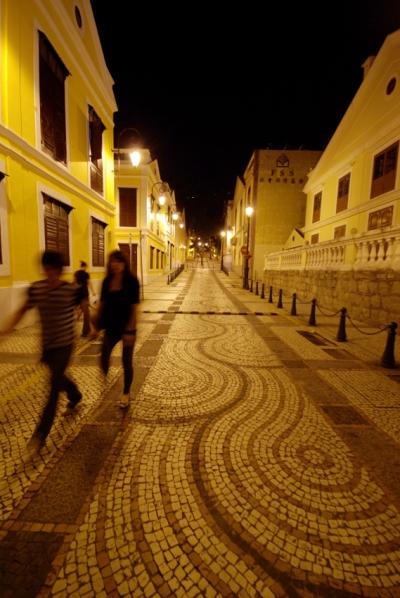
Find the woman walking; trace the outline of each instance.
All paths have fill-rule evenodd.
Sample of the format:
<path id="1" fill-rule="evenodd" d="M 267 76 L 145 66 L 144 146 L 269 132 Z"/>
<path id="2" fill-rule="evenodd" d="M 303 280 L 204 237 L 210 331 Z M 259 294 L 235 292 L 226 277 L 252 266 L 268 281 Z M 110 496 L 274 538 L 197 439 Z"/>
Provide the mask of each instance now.
<path id="1" fill-rule="evenodd" d="M 129 407 L 130 390 L 133 379 L 133 352 L 136 336 L 137 306 L 139 302 L 139 283 L 137 278 L 131 273 L 127 259 L 121 251 L 115 250 L 109 256 L 107 266 L 107 273 L 102 285 L 100 301 L 96 314 L 93 319 L 93 324 L 97 331 L 105 329 L 101 353 L 101 369 L 107 376 L 112 350 L 121 339 L 123 344 L 122 357 L 124 376 L 124 383 L 123 394 L 119 403 L 120 408 L 125 408 Z"/>

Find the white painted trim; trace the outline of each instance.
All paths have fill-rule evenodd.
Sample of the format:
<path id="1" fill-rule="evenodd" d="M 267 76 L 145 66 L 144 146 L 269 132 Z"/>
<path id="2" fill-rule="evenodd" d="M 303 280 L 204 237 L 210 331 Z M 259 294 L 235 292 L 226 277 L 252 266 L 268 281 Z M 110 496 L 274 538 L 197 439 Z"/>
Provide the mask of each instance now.
<path id="1" fill-rule="evenodd" d="M 39 37 L 38 33 L 39 29 L 39 25 L 35 18 L 34 23 L 33 46 L 32 58 L 33 62 L 33 73 L 34 95 L 34 107 L 35 135 L 35 145 L 38 151 L 41 151 L 41 133 L 40 110 L 40 80 L 39 57 Z"/>
<path id="2" fill-rule="evenodd" d="M 77 179 L 63 167 L 44 152 L 40 151 L 32 146 L 12 131 L 4 126 L 0 125 L 0 134 L 17 146 L 21 151 L 17 151 L 10 146 L 0 141 L 0 149 L 9 155 L 19 163 L 27 165 L 33 171 L 44 177 L 49 179 L 56 184 L 62 186 L 69 192 L 77 195 L 87 202 L 98 208 L 99 202 L 105 210 L 112 216 L 115 211 L 115 205 L 107 201 L 100 195 Z M 22 152 L 29 154 L 32 158 L 23 157 Z M 35 161 L 39 162 L 38 166 Z M 46 168 L 50 170 L 43 170 Z"/>
<path id="3" fill-rule="evenodd" d="M 8 229 L 8 213 L 7 204 L 6 181 L 7 177 L 4 177 L 0 184 L 0 218 L 1 240 L 1 244 L 3 263 L 0 264 L 0 276 L 9 276 L 11 272 L 10 265 L 10 243 Z M 0 169 L 2 172 L 6 172 L 4 160 L 0 160 Z"/>
<path id="4" fill-rule="evenodd" d="M 72 208 L 75 208 L 70 198 L 62 194 L 58 191 L 39 182 L 37 182 L 37 192 L 38 214 L 39 247 L 42 253 L 45 249 L 45 240 L 44 217 L 44 205 L 42 192 Z M 74 260 L 73 251 L 72 219 L 70 217 L 71 211 L 68 215 L 68 237 L 69 249 L 70 265 L 63 269 L 63 273 L 72 273 Z"/>

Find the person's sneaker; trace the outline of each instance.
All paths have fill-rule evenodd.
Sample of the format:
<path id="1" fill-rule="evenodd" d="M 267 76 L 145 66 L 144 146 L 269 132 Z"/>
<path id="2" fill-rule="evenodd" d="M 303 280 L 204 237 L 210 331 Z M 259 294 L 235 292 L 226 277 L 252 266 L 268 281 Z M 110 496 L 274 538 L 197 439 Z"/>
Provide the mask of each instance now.
<path id="1" fill-rule="evenodd" d="M 129 405 L 130 398 L 129 394 L 123 394 L 119 402 L 119 407 L 122 409 L 124 409 L 128 407 Z"/>
<path id="2" fill-rule="evenodd" d="M 45 442 L 41 437 L 35 434 L 34 434 L 29 441 L 27 445 L 27 454 L 29 458 L 33 459 L 39 453 Z"/>

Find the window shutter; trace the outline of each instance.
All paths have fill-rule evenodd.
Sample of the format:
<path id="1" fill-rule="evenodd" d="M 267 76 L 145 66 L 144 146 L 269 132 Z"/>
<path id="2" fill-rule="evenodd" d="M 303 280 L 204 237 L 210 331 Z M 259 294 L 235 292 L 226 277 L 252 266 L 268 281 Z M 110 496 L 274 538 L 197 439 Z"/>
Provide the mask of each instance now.
<path id="1" fill-rule="evenodd" d="M 63 256 L 65 265 L 69 265 L 69 214 L 71 208 L 43 193 L 44 203 L 44 218 L 45 240 L 45 248 L 60 252 Z"/>
<path id="2" fill-rule="evenodd" d="M 373 177 L 371 187 L 370 197 L 373 198 L 379 195 L 387 192 L 395 188 L 396 175 L 397 169 L 398 143 L 391 146 L 379 154 L 374 158 Z"/>
<path id="3" fill-rule="evenodd" d="M 312 222 L 316 222 L 320 220 L 320 216 L 322 197 L 322 192 L 318 192 L 314 197 L 313 214 Z"/>
<path id="4" fill-rule="evenodd" d="M 347 209 L 348 205 L 349 188 L 350 180 L 350 173 L 339 179 L 338 186 L 336 213 Z"/>
<path id="5" fill-rule="evenodd" d="M 120 218 L 120 226 L 124 226 L 137 227 L 137 188 L 119 188 L 119 196 Z"/>
<path id="6" fill-rule="evenodd" d="M 90 148 L 90 160 L 95 163 L 102 158 L 102 134 L 105 128 L 101 120 L 95 111 L 92 106 L 89 106 L 89 126 Z"/>
<path id="7" fill-rule="evenodd" d="M 92 217 L 92 262 L 93 266 L 104 266 L 104 251 L 105 247 L 104 240 L 104 232 L 106 224 Z"/>
<path id="8" fill-rule="evenodd" d="M 58 56 L 56 52 L 45 35 L 39 31 L 39 77 L 40 99 L 40 115 L 41 125 L 42 147 L 52 155 L 58 161 L 66 162 L 66 136 L 65 113 L 65 97 L 64 82 L 69 73 L 65 66 Z"/>

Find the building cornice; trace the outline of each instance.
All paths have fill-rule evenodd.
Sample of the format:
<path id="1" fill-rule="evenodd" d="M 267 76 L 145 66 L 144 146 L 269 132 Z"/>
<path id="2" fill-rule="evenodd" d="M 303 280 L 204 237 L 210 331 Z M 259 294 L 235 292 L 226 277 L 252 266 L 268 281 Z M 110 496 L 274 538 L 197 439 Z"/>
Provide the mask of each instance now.
<path id="1" fill-rule="evenodd" d="M 85 201 L 98 208 L 101 208 L 111 215 L 115 213 L 115 205 L 109 202 L 73 176 L 67 169 L 43 152 L 39 151 L 13 132 L 0 124 L 0 150 L 18 162 L 25 165 L 31 170 L 37 173 L 73 194 L 78 196 Z M 11 143 L 7 144 L 2 137 Z M 16 150 L 12 145 L 16 146 Z"/>
<path id="2" fill-rule="evenodd" d="M 68 45 L 66 39 L 52 17 L 45 4 L 44 0 L 34 0 L 48 22 L 55 37 L 58 45 L 62 48 L 63 55 L 67 57 L 70 65 L 73 65 L 74 69 L 82 79 L 92 95 L 92 101 L 96 100 L 96 106 L 101 112 L 101 116 L 108 128 L 113 128 L 113 119 L 108 115 L 117 111 L 117 107 L 112 88 L 113 81 L 104 61 L 104 70 L 110 79 L 107 85 L 100 77 L 94 75 L 99 74 L 99 69 L 93 61 L 78 33 L 71 26 L 65 30 L 71 35 L 73 44 Z M 60 0 L 52 0 L 57 6 L 57 10 L 62 17 L 64 23 L 68 23 L 71 19 Z M 87 77 L 86 73 L 82 67 L 82 63 L 86 65 L 86 71 L 91 74 L 91 80 Z M 105 98 L 106 104 L 101 100 Z"/>

